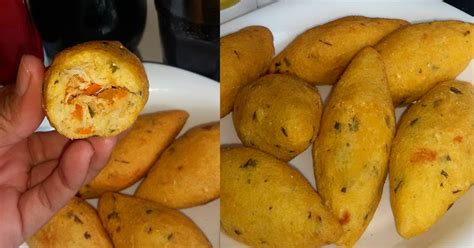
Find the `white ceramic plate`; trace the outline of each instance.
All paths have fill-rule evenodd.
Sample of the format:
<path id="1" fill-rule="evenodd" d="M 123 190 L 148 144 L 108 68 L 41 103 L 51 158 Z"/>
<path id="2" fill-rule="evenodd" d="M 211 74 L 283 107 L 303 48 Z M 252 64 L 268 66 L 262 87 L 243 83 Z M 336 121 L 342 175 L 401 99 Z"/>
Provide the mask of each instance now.
<path id="1" fill-rule="evenodd" d="M 145 63 L 144 66 L 147 73 L 150 84 L 149 99 L 143 112 L 146 113 L 164 110 L 179 109 L 187 110 L 190 116 L 180 135 L 195 125 L 219 120 L 219 96 L 220 92 L 218 83 L 212 80 L 190 72 L 169 66 L 149 63 Z M 183 209 L 182 212 L 192 219 L 201 229 L 205 234 L 214 247 L 219 247 L 219 201 L 215 200 L 207 204 L 193 208 Z M 139 183 L 139 182 L 122 191 L 122 193 L 133 195 Z M 38 130 L 41 131 L 48 131 L 52 129 L 46 119 Z M 87 201 L 97 208 L 97 199 L 93 199 Z M 28 247 L 25 243 L 20 247 Z"/>
<path id="2" fill-rule="evenodd" d="M 455 19 L 473 22 L 474 18 L 444 3 L 432 1 L 410 2 L 406 1 L 402 3 L 390 1 L 383 3 L 379 1 L 371 3 L 366 2 L 336 3 L 301 1 L 294 0 L 278 2 L 243 16 L 221 25 L 221 36 L 251 25 L 262 25 L 268 27 L 273 32 L 276 52 L 280 52 L 296 35 L 313 26 L 348 15 L 362 15 L 376 17 L 400 18 L 413 22 L 419 22 L 431 20 Z M 458 201 L 454 205 L 440 221 L 427 232 L 409 240 L 405 240 L 397 234 L 389 201 L 388 184 L 386 183 L 380 204 L 372 220 L 364 234 L 355 246 L 358 247 L 474 247 L 474 194 L 472 190 L 468 192 Z M 315 188 L 313 173 L 311 153 L 309 149 L 289 162 L 304 175 Z M 229 115 L 221 121 L 221 144 L 240 143 L 233 126 L 231 115 Z M 221 232 L 221 247 L 229 248 L 246 247 L 232 239 Z M 464 81 L 474 82 L 474 64 L 472 60 L 470 66 L 458 77 Z M 318 87 L 322 97 L 325 101 L 331 88 L 330 86 Z M 397 121 L 404 109 L 398 107 L 397 112 Z"/>

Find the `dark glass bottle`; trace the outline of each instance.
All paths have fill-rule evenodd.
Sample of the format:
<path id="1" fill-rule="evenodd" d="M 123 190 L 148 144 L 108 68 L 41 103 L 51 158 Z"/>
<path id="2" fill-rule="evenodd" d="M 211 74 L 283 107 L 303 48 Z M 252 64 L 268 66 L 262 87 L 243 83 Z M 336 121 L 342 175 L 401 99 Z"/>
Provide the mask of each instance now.
<path id="1" fill-rule="evenodd" d="M 47 54 L 50 58 L 63 49 L 76 44 L 92 40 L 119 40 L 130 50 L 137 53 L 137 47 L 144 30 L 146 18 L 146 0 L 28 0 L 29 8 L 38 29 L 43 40 L 43 44 Z"/>
<path id="2" fill-rule="evenodd" d="M 164 54 L 164 62 L 171 65 L 195 72 L 219 81 L 219 14 L 220 4 L 219 0 L 155 0 L 155 4 L 157 9 L 160 29 L 160 33 Z"/>

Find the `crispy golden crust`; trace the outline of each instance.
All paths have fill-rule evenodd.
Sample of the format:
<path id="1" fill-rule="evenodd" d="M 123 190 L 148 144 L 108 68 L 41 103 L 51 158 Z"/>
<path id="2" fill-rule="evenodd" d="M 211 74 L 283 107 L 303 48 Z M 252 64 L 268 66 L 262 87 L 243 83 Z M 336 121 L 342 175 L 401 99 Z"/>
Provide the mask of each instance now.
<path id="1" fill-rule="evenodd" d="M 104 248 L 113 247 L 112 243 L 104 229 L 98 216 L 94 208 L 84 201 L 75 197 L 68 202 L 66 206 L 61 209 L 52 219 L 28 240 L 27 243 L 30 248 L 63 248 L 67 247 L 82 248 Z"/>
<path id="2" fill-rule="evenodd" d="M 418 99 L 437 83 L 455 78 L 458 74 L 462 72 L 474 56 L 474 24 L 457 21 L 435 21 L 437 22 L 424 23 L 406 26 L 392 33 L 381 41 L 376 47 L 380 53 L 385 64 L 389 85 L 393 100 L 395 106 L 412 102 Z"/>
<path id="3" fill-rule="evenodd" d="M 326 205 L 339 220 L 345 232 L 337 243 L 344 246 L 351 247 L 360 238 L 370 221 L 379 203 L 387 172 L 390 146 L 395 130 L 395 116 L 382 60 L 380 55 L 372 48 L 366 48 L 357 54 L 333 89 L 323 115 L 320 133 L 315 143 L 313 155 L 315 174 L 318 191 Z"/>
<path id="4" fill-rule="evenodd" d="M 435 86 L 415 104 L 409 107 L 402 117 L 392 147 L 389 170 L 390 180 L 390 199 L 398 233 L 405 238 L 410 238 L 426 231 L 439 220 L 454 203 L 458 199 L 467 191 L 474 182 L 474 163 L 472 157 L 474 153 L 474 86 L 469 83 L 458 81 L 448 81 Z"/>
<path id="5" fill-rule="evenodd" d="M 181 130 L 185 123 L 189 115 L 186 111 L 179 110 L 167 111 L 143 115 L 138 118 L 129 134 L 116 145 L 107 165 L 102 170 L 91 182 L 82 187 L 79 192 L 80 198 L 92 198 L 100 196 L 102 193 L 119 191 L 130 186 L 144 176 L 147 171 L 151 168 L 153 164 L 166 148 L 170 145 Z"/>
<path id="6" fill-rule="evenodd" d="M 146 103 L 148 98 L 148 81 L 143 66 L 138 58 L 118 42 L 114 41 L 92 41 L 77 45 L 62 51 L 56 55 L 51 65 L 45 74 L 45 79 L 43 89 L 43 107 L 51 124 L 57 131 L 71 139 L 85 138 L 92 136 L 114 136 L 131 126 Z M 75 97 L 86 94 L 88 89 L 84 89 L 84 84 L 94 84 L 101 89 L 92 92 L 88 95 L 90 104 L 75 102 Z M 107 98 L 115 100 L 116 95 L 126 95 L 129 104 L 115 105 L 105 107 Z M 79 120 L 74 122 L 74 105 L 81 105 L 82 112 Z M 71 85 L 72 80 L 79 81 L 82 86 L 77 86 L 74 90 L 79 91 L 74 95 L 68 95 L 69 90 L 73 89 Z M 119 108 L 123 110 L 114 116 L 109 116 L 101 114 L 109 112 L 115 108 Z M 89 123 L 85 123 L 82 115 L 90 116 Z"/>
<path id="7" fill-rule="evenodd" d="M 177 210 L 165 207 L 153 202 L 120 194 L 108 192 L 102 195 L 99 202 L 99 215 L 116 248 L 149 247 L 159 247 L 180 248 L 184 247 L 207 248 L 212 247 L 207 239 L 198 227 L 188 218 Z"/>
<path id="8" fill-rule="evenodd" d="M 161 156 L 152 168 L 136 191 L 135 196 L 153 201 L 172 208 L 184 208 L 191 207 L 205 203 L 217 198 L 220 190 L 220 174 L 219 170 L 220 158 L 219 142 L 220 136 L 219 123 L 211 123 L 192 128 L 181 137 L 176 140 Z"/>
<path id="9" fill-rule="evenodd" d="M 220 43 L 220 102 L 220 114 L 221 118 L 227 115 L 232 109 L 234 103 L 234 99 L 241 87 L 256 79 L 266 71 L 274 54 L 273 39 L 271 31 L 265 27 L 257 26 L 251 26 L 221 38 Z"/>
<path id="10" fill-rule="evenodd" d="M 221 174 L 222 178 L 221 199 L 221 227 L 230 236 L 253 247 L 278 247 L 293 248 L 316 247 L 337 241 L 342 233 L 342 229 L 336 218 L 325 208 L 319 196 L 303 176 L 289 165 L 265 153 L 251 148 L 237 147 L 221 149 Z"/>
<path id="11" fill-rule="evenodd" d="M 263 77 L 244 87 L 237 96 L 235 102 L 233 116 L 234 125 L 238 135 L 242 142 L 246 146 L 253 147 L 268 153 L 284 161 L 289 161 L 308 148 L 313 142 L 318 132 L 320 119 L 322 111 L 322 105 L 318 90 L 297 77 L 291 75 L 277 74 L 271 74 Z"/>
<path id="12" fill-rule="evenodd" d="M 386 35 L 402 26 L 407 25 L 408 22 L 398 19 L 371 18 L 360 16 L 347 16 L 310 29 L 301 34 L 293 41 L 278 55 L 273 60 L 269 70 L 270 73 L 287 73 L 294 74 L 310 83 L 314 85 L 329 84 L 334 84 L 339 78 L 354 55 L 364 47 L 374 45 Z"/>

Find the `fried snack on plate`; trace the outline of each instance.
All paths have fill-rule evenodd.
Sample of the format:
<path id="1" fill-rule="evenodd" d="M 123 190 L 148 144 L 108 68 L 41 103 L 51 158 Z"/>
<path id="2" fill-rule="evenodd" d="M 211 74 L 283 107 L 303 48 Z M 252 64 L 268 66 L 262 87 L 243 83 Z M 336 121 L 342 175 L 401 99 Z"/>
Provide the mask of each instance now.
<path id="1" fill-rule="evenodd" d="M 82 198 L 95 198 L 108 191 L 113 192 L 122 190 L 130 186 L 142 178 L 165 149 L 170 145 L 181 130 L 190 114 L 182 110 L 171 110 L 146 114 L 138 117 L 129 134 L 116 145 L 107 164 L 93 180 L 81 188 L 78 195 Z"/>
<path id="2" fill-rule="evenodd" d="M 253 147 L 268 153 L 284 161 L 289 161 L 308 148 L 313 142 L 318 132 L 320 119 L 322 111 L 322 105 L 320 96 L 318 90 L 300 79 L 292 75 L 278 74 L 270 74 L 263 77 L 244 87 L 236 97 L 233 114 L 234 125 L 237 133 L 242 142 L 246 146 Z"/>
<path id="3" fill-rule="evenodd" d="M 159 204 L 149 201 L 116 193 L 109 192 L 102 195 L 99 201 L 99 215 L 116 248 L 149 247 L 156 247 L 179 248 L 185 247 L 208 248 L 212 246 L 199 228 L 187 217 L 177 210 L 165 207 Z"/>
<path id="4" fill-rule="evenodd" d="M 113 246 L 99 218 L 95 209 L 85 201 L 78 198 L 74 197 L 45 225 L 30 238 L 27 243 L 30 248 L 63 248 L 67 247 L 82 248 L 112 248 Z"/>
<path id="5" fill-rule="evenodd" d="M 185 208 L 203 204 L 215 199 L 219 196 L 220 186 L 220 151 L 219 147 L 220 143 L 220 126 L 218 122 L 197 126 L 191 129 L 172 143 L 155 163 L 135 193 L 136 197 L 150 200 L 172 208 Z"/>
<path id="6" fill-rule="evenodd" d="M 386 76 L 381 56 L 372 47 L 367 47 L 356 55 L 340 79 L 333 88 L 324 112 L 321 123 L 321 129 L 315 143 L 313 154 L 315 175 L 318 192 L 326 205 L 338 219 L 344 229 L 344 233 L 337 243 L 347 247 L 353 246 L 366 229 L 379 203 L 387 173 L 390 147 L 395 130 L 395 116 Z"/>
<path id="7" fill-rule="evenodd" d="M 474 56 L 474 24 L 457 21 L 436 21 L 434 22 L 417 24 L 406 26 L 397 30 L 386 37 L 375 47 L 382 56 L 385 66 L 394 106 L 410 103 L 417 100 L 437 83 L 444 81 L 453 79 L 464 70 Z"/>
<path id="8" fill-rule="evenodd" d="M 280 53 L 273 60 L 269 70 L 270 73 L 288 73 L 293 74 L 301 78 L 314 85 L 335 84 L 355 54 L 364 47 L 374 45 L 381 40 L 384 36 L 401 27 L 408 24 L 405 20 L 395 19 L 373 18 L 361 16 L 347 16 L 312 28 L 299 35 Z"/>
<path id="9" fill-rule="evenodd" d="M 143 66 L 138 58 L 124 47 L 121 43 L 114 41 L 92 41 L 77 45 L 62 51 L 56 55 L 50 67 L 46 72 L 43 93 L 43 104 L 48 120 L 57 131 L 68 138 L 77 139 L 98 136 L 106 137 L 116 135 L 131 126 L 146 103 L 148 98 L 148 80 Z"/>
<path id="10" fill-rule="evenodd" d="M 264 27 L 258 26 L 250 26 L 239 31 L 222 37 L 220 43 L 220 118 L 226 116 L 232 109 L 234 103 L 234 99 L 241 87 L 256 79 L 260 76 L 267 70 L 274 55 L 273 37 L 270 30 Z"/>
<path id="11" fill-rule="evenodd" d="M 474 181 L 474 161 L 472 156 L 474 152 L 474 86 L 470 83 L 458 81 L 448 81 L 435 86 L 415 104 L 409 107 L 402 117 L 392 147 L 389 170 L 390 182 L 390 199 L 398 233 L 405 238 L 410 238 L 423 233 L 436 223 L 463 194 L 467 192 Z"/>
<path id="12" fill-rule="evenodd" d="M 251 148 L 237 147 L 229 147 L 221 149 L 221 174 L 222 178 L 221 199 L 221 226 L 224 231 L 233 238 L 253 247 L 277 247 L 294 248 L 317 247 L 337 241 L 342 233 L 342 228 L 338 221 L 324 206 L 319 196 L 311 186 L 304 176 L 287 164 L 263 152 Z"/>

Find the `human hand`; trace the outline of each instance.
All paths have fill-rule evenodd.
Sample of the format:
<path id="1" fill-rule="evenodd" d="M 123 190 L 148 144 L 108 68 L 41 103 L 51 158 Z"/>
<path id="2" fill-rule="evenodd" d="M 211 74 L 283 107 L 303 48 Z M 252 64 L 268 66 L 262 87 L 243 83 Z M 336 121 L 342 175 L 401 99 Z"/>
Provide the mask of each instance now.
<path id="1" fill-rule="evenodd" d="M 42 109 L 42 88 L 44 68 L 40 60 L 32 56 L 27 55 L 22 58 L 18 71 L 16 85 L 11 85 L 0 89 L 0 247 L 16 247 L 31 236 L 74 196 L 82 185 L 90 181 L 102 168 L 107 162 L 114 146 L 117 141 L 117 137 L 109 138 L 93 138 L 72 141 L 54 131 L 50 132 L 34 133 L 44 117 L 44 113 Z"/>

